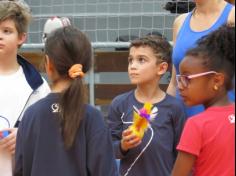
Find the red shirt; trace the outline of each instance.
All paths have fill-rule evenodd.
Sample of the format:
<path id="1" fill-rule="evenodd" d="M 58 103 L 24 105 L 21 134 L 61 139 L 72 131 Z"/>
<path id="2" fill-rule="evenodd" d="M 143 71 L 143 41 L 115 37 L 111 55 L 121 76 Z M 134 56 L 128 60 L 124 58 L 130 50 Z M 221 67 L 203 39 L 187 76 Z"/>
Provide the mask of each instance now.
<path id="1" fill-rule="evenodd" d="M 185 126 L 177 149 L 197 156 L 194 168 L 194 175 L 199 176 L 235 176 L 235 109 L 233 104 L 229 106 L 221 107 L 212 107 L 208 109 L 202 113 L 188 119 Z"/>

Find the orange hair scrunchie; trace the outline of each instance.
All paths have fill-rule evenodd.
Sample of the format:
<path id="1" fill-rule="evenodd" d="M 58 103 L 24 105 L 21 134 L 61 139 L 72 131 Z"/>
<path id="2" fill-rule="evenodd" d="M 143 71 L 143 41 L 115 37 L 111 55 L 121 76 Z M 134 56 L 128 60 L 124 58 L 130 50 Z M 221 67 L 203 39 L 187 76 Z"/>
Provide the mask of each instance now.
<path id="1" fill-rule="evenodd" d="M 83 66 L 80 64 L 74 64 L 69 70 L 68 72 L 70 77 L 70 78 L 74 79 L 78 77 L 78 76 L 82 78 L 83 78 L 85 74 L 84 74 L 82 70 Z"/>

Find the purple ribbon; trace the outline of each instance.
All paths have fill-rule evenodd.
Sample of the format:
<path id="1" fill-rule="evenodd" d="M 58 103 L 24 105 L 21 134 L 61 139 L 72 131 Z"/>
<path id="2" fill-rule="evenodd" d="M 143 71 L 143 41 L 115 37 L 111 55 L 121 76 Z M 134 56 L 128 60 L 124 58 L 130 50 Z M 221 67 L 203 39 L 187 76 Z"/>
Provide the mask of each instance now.
<path id="1" fill-rule="evenodd" d="M 150 120 L 150 116 L 146 111 L 145 109 L 141 109 L 139 115 L 144 118 L 146 118 L 149 122 Z"/>

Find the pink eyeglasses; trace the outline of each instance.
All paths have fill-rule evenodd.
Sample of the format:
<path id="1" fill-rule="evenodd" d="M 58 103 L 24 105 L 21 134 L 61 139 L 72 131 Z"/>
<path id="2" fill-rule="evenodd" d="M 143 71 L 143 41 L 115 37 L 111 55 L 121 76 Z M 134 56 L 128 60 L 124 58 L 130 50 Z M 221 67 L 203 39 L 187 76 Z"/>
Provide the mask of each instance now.
<path id="1" fill-rule="evenodd" d="M 207 71 L 209 72 L 205 72 L 191 75 L 176 75 L 176 77 L 178 88 L 180 85 L 183 86 L 185 88 L 187 88 L 189 84 L 189 81 L 192 79 L 203 76 L 211 74 L 215 74 L 218 72 L 212 71 Z"/>

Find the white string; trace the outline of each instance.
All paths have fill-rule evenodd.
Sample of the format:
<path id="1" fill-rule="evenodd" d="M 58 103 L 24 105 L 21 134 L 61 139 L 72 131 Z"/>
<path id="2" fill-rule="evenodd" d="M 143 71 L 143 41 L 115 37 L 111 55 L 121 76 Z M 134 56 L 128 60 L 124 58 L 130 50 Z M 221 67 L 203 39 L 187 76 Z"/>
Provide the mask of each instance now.
<path id="1" fill-rule="evenodd" d="M 152 141 L 154 136 L 154 132 L 150 124 L 148 127 L 151 131 L 151 137 L 147 144 L 146 145 L 140 153 L 136 158 L 134 161 L 127 170 L 125 174 L 124 175 L 124 176 L 128 176 L 129 173 L 133 167 L 140 158 L 142 155 L 146 150 L 148 148 Z M 121 119 L 123 124 L 133 124 L 133 122 L 125 122 L 124 119 L 125 113 L 122 113 Z"/>
<path id="2" fill-rule="evenodd" d="M 8 119 L 0 115 L 0 130 L 6 128 L 10 128 L 10 123 Z"/>

